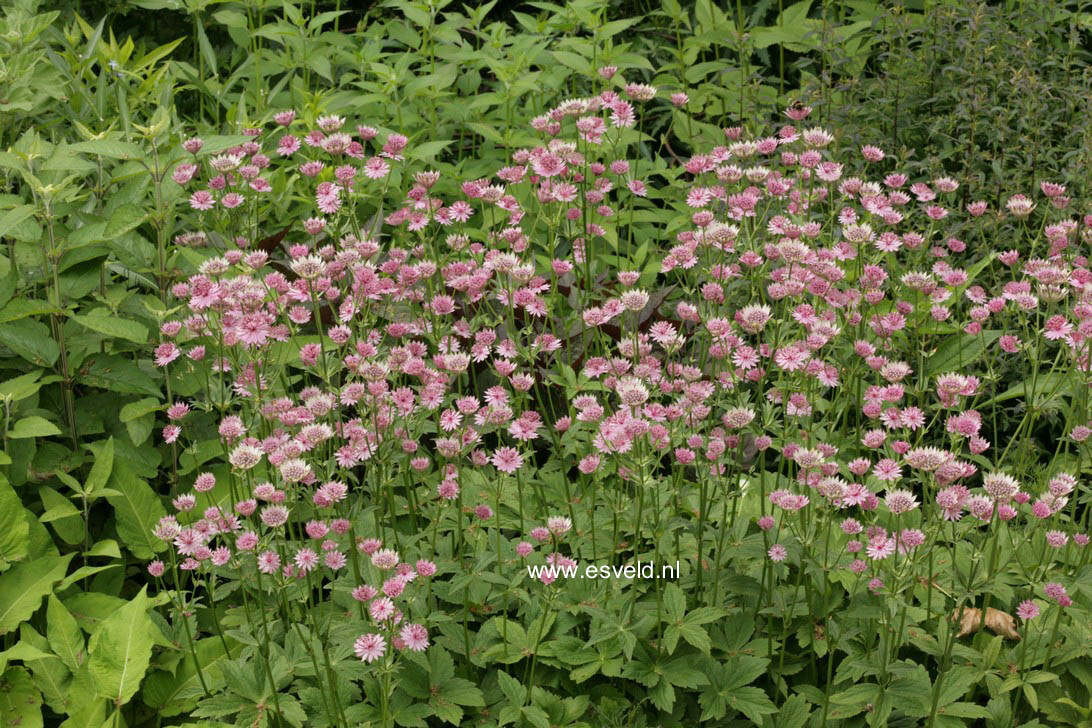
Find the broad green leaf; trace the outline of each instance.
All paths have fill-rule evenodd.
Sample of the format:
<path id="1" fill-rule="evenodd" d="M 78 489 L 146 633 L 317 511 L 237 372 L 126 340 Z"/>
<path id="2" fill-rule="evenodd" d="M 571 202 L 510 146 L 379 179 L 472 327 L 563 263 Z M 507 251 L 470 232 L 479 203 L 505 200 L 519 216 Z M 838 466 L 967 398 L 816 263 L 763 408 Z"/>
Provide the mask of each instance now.
<path id="1" fill-rule="evenodd" d="M 118 706 L 126 704 L 136 693 L 149 665 L 154 641 L 152 631 L 158 629 L 147 614 L 150 605 L 145 586 L 135 598 L 105 620 L 101 626 L 92 637 L 90 646 L 89 671 L 96 684 L 100 695 Z"/>
<path id="2" fill-rule="evenodd" d="M 43 727 L 42 706 L 42 697 L 26 669 L 21 667 L 9 667 L 0 678 L 0 728 L 39 728 Z"/>
<path id="3" fill-rule="evenodd" d="M 80 510 L 66 497 L 54 489 L 47 486 L 42 486 L 37 490 L 46 511 L 37 519 L 42 523 L 51 523 L 54 530 L 59 537 L 68 544 L 81 544 L 86 536 L 85 524 Z"/>
<path id="4" fill-rule="evenodd" d="M 453 143 L 453 139 L 444 141 L 428 141 L 414 146 L 411 150 L 409 156 L 414 159 L 421 160 L 431 160 L 441 152 L 448 146 Z"/>
<path id="5" fill-rule="evenodd" d="M 121 538 L 138 559 L 152 559 L 156 553 L 167 547 L 151 533 L 159 519 L 166 515 L 165 507 L 145 481 L 136 476 L 122 460 L 116 460 L 107 486 L 117 494 L 107 495 L 107 499 L 114 508 L 117 519 L 117 530 Z"/>
<path id="6" fill-rule="evenodd" d="M 160 406 L 160 400 L 157 398 L 143 398 L 143 399 L 133 402 L 127 404 L 121 408 L 120 413 L 119 420 L 124 423 L 141 417 L 147 414 L 157 411 Z"/>
<path id="7" fill-rule="evenodd" d="M 61 434 L 61 430 L 55 425 L 44 418 L 39 416 L 30 416 L 18 420 L 15 425 L 7 434 L 8 438 L 15 439 L 46 437 Z"/>
<path id="8" fill-rule="evenodd" d="M 173 716 L 193 709 L 199 696 L 201 684 L 191 654 L 187 651 L 175 674 L 157 670 L 149 674 L 143 688 L 141 697 L 144 702 L 163 716 Z M 223 682 L 221 665 L 230 659 L 218 637 L 195 641 L 195 649 L 206 681 L 212 686 Z M 228 644 L 237 652 L 232 639 L 228 636 Z"/>
<path id="9" fill-rule="evenodd" d="M 124 339 L 136 343 L 145 344 L 148 340 L 148 331 L 147 327 L 138 322 L 122 318 L 106 313 L 105 309 L 99 309 L 100 313 L 74 315 L 72 319 L 80 325 L 97 332 L 112 337 Z"/>
<path id="10" fill-rule="evenodd" d="M 60 377 L 53 375 L 42 378 L 42 370 L 37 370 L 27 374 L 8 380 L 0 384 L 0 399 L 9 396 L 14 403 L 36 394 L 42 386 L 56 381 L 60 381 Z"/>
<path id="11" fill-rule="evenodd" d="M 5 571 L 14 562 L 21 561 L 28 556 L 27 543 L 29 528 L 26 518 L 26 512 L 22 505 L 20 497 L 9 483 L 6 477 L 0 474 L 0 571 Z"/>
<path id="12" fill-rule="evenodd" d="M 30 205 L 21 205 L 5 212 L 0 218 L 0 237 L 7 236 L 14 228 L 34 214 L 35 208 Z"/>
<path id="13" fill-rule="evenodd" d="M 84 650 L 85 646 L 83 635 L 76 621 L 56 596 L 52 594 L 48 597 L 47 610 L 47 637 L 52 650 L 72 672 L 78 670 L 86 655 Z"/>
<path id="14" fill-rule="evenodd" d="M 6 346 L 19 356 L 36 365 L 43 367 L 52 367 L 60 355 L 59 347 L 52 337 L 49 328 L 42 322 L 30 319 L 23 319 L 5 324 L 0 327 L 0 344 Z"/>
<path id="15" fill-rule="evenodd" d="M 80 379 L 85 384 L 124 394 L 137 394 L 160 395 L 160 388 L 152 378 L 136 364 L 121 356 L 109 354 L 105 355 L 99 354 L 85 366 Z"/>
<path id="16" fill-rule="evenodd" d="M 38 299 L 26 298 L 18 298 L 8 303 L 0 312 L 0 324 L 6 323 L 30 317 L 39 317 L 58 311 L 50 302 Z"/>
<path id="17" fill-rule="evenodd" d="M 121 555 L 120 549 L 118 543 L 112 539 L 105 539 L 96 543 L 84 553 L 88 556 L 99 556 L 120 559 Z"/>
<path id="18" fill-rule="evenodd" d="M 144 221 L 146 214 L 142 208 L 134 204 L 123 204 L 114 211 L 106 225 L 103 235 L 104 239 L 109 240 L 115 239 L 139 226 Z"/>
<path id="19" fill-rule="evenodd" d="M 69 718 L 60 724 L 59 728 L 101 728 L 106 717 L 107 703 L 101 699 L 79 704 L 77 711 L 69 714 Z"/>
<path id="20" fill-rule="evenodd" d="M 965 367 L 973 363 L 1001 336 L 1002 332 L 998 330 L 987 330 L 976 336 L 961 333 L 949 336 L 925 362 L 925 374 L 929 376 L 954 371 L 960 371 Z"/>
<path id="21" fill-rule="evenodd" d="M 108 140 L 94 140 L 77 143 L 69 146 L 71 151 L 115 159 L 125 160 L 130 159 L 140 159 L 143 155 L 143 151 L 139 146 L 127 142 Z"/>
<path id="22" fill-rule="evenodd" d="M 68 565 L 74 554 L 69 553 L 63 556 L 49 555 L 18 564 L 0 576 L 0 635 L 14 631 L 20 624 L 28 619 L 39 607 L 43 598 L 53 590 L 53 586 L 64 578 Z"/>

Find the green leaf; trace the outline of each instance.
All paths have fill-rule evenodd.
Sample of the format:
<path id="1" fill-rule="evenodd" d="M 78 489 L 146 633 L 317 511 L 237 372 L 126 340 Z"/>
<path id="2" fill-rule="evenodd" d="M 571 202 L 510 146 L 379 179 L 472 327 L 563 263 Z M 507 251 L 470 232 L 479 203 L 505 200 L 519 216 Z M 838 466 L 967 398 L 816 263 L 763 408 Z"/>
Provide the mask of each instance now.
<path id="1" fill-rule="evenodd" d="M 117 519 L 117 530 L 121 538 L 138 559 L 153 559 L 156 553 L 165 549 L 166 545 L 154 536 L 152 531 L 159 519 L 166 515 L 165 507 L 146 482 L 135 475 L 123 461 L 119 460 L 114 464 L 107 487 L 117 493 L 105 496 L 114 508 Z"/>
<path id="2" fill-rule="evenodd" d="M 727 697 L 728 705 L 732 708 L 741 712 L 754 723 L 762 723 L 762 715 L 777 713 L 777 709 L 763 690 L 752 687 L 743 687 L 735 690 Z"/>
<path id="3" fill-rule="evenodd" d="M 106 140 L 94 140 L 77 143 L 69 146 L 71 151 L 120 160 L 139 159 L 143 157 L 143 150 L 135 144 L 120 141 Z"/>
<path id="4" fill-rule="evenodd" d="M 141 694 L 143 702 L 163 716 L 173 716 L 193 709 L 201 692 L 201 682 L 191 654 L 187 651 L 181 663 L 174 674 L 157 669 L 148 675 Z M 206 638 L 195 642 L 195 649 L 205 680 L 212 686 L 223 682 L 221 667 L 230 657 L 218 638 Z M 228 646 L 236 644 L 228 636 Z"/>
<path id="5" fill-rule="evenodd" d="M 84 486 L 84 492 L 89 495 L 106 486 L 113 467 L 115 453 L 114 440 L 110 436 L 101 446 L 98 450 Z"/>
<path id="6" fill-rule="evenodd" d="M 453 143 L 453 139 L 444 141 L 429 141 L 414 146 L 411 150 L 408 156 L 414 159 L 421 160 L 432 160 L 449 145 Z"/>
<path id="7" fill-rule="evenodd" d="M 15 425 L 7 434 L 8 438 L 15 439 L 46 437 L 61 434 L 61 430 L 55 425 L 44 418 L 39 416 L 29 416 L 19 420 Z"/>
<path id="8" fill-rule="evenodd" d="M 517 680 L 506 672 L 498 670 L 497 674 L 498 682 L 501 689 L 508 701 L 512 706 L 519 707 L 523 706 L 526 700 L 526 688 Z"/>
<path id="9" fill-rule="evenodd" d="M 5 571 L 14 562 L 22 561 L 28 556 L 27 542 L 29 535 L 29 527 L 26 517 L 26 511 L 22 506 L 21 500 L 4 475 L 0 474 L 0 571 Z"/>
<path id="10" fill-rule="evenodd" d="M 890 697 L 896 709 L 905 714 L 919 718 L 928 716 L 931 710 L 932 683 L 924 666 L 908 661 L 899 661 L 890 666 L 890 672 L 894 675 L 894 679 L 885 692 L 885 696 Z"/>
<path id="11" fill-rule="evenodd" d="M 52 592 L 53 586 L 64 578 L 68 565 L 74 554 L 70 553 L 63 556 L 49 555 L 18 564 L 0 576 L 0 635 L 14 631 L 20 624 L 28 619 L 39 607 L 43 598 Z"/>
<path id="12" fill-rule="evenodd" d="M 90 648 L 89 670 L 101 696 L 106 698 L 119 707 L 127 703 L 136 693 L 149 665 L 154 641 L 152 634 L 158 628 L 147 615 L 151 601 L 146 594 L 146 585 L 135 598 L 105 620 L 99 629 L 92 637 Z"/>
<path id="13" fill-rule="evenodd" d="M 124 423 L 137 419 L 147 414 L 157 411 L 160 407 L 160 400 L 157 398 L 143 398 L 143 399 L 133 402 L 127 404 L 121 408 L 120 413 L 119 420 Z"/>
<path id="14" fill-rule="evenodd" d="M 106 225 L 103 236 L 107 240 L 113 240 L 128 232 L 132 231 L 142 223 L 146 217 L 144 210 L 135 204 L 123 204 L 114 211 Z"/>
<path id="15" fill-rule="evenodd" d="M 5 212 L 0 218 L 0 237 L 6 236 L 21 223 L 34 214 L 35 208 L 30 205 L 21 205 Z"/>
<path id="16" fill-rule="evenodd" d="M 45 367 L 52 367 L 60 355 L 60 348 L 52 338 L 49 328 L 43 323 L 30 319 L 17 320 L 0 326 L 0 343 L 6 346 L 19 356 L 38 366 Z"/>
<path id="17" fill-rule="evenodd" d="M 155 381 L 143 370 L 131 361 L 118 355 L 107 355 L 97 354 L 80 377 L 81 381 L 85 384 L 118 393 L 129 394 L 145 394 L 158 396 L 161 392 Z"/>
<path id="18" fill-rule="evenodd" d="M 58 311 L 52 304 L 47 301 L 29 298 L 17 298 L 0 310 L 0 324 L 6 323 L 30 317 L 38 317 Z"/>
<path id="19" fill-rule="evenodd" d="M 69 718 L 60 724 L 60 728 L 101 728 L 106 717 L 106 701 L 98 699 L 86 703 L 82 703 L 78 706 L 76 711 L 69 714 Z"/>
<path id="20" fill-rule="evenodd" d="M 806 724 L 811 713 L 808 701 L 801 694 L 795 694 L 785 701 L 777 715 L 776 723 L 779 728 L 803 728 Z"/>
<path id="21" fill-rule="evenodd" d="M 9 667 L 0 678 L 0 728 L 39 728 L 43 727 L 42 706 L 42 697 L 26 669 L 19 667 Z"/>
<path id="22" fill-rule="evenodd" d="M 36 394 L 42 386 L 56 381 L 60 381 L 60 377 L 53 375 L 43 378 L 41 369 L 9 380 L 0 384 L 0 399 L 9 396 L 14 403 Z"/>
<path id="23" fill-rule="evenodd" d="M 965 367 L 975 362 L 1003 333 L 999 330 L 987 330 L 976 336 L 961 333 L 948 337 L 926 361 L 924 369 L 927 376 L 933 376 L 940 373 L 960 371 Z"/>
<path id="24" fill-rule="evenodd" d="M 144 344 L 148 342 L 148 329 L 144 325 L 132 320 L 125 319 L 106 313 L 105 309 L 97 309 L 103 313 L 74 315 L 72 319 L 84 327 L 111 337 L 124 339 L 136 343 Z"/>
<path id="25" fill-rule="evenodd" d="M 85 658 L 85 645 L 83 635 L 76 621 L 66 608 L 55 595 L 49 594 L 47 606 L 47 636 L 51 649 L 72 672 L 77 671 Z"/>

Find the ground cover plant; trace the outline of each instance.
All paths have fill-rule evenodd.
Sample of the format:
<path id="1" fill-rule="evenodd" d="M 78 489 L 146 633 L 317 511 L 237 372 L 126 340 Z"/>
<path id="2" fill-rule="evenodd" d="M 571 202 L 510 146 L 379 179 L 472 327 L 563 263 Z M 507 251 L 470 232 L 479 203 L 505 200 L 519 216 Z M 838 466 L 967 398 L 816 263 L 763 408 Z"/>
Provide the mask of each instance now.
<path id="1" fill-rule="evenodd" d="M 889 147 L 883 125 L 844 121 L 846 64 L 920 84 L 910 56 L 888 66 L 872 52 L 898 41 L 906 15 L 869 4 L 718 7 L 710 2 L 646 17 L 613 18 L 592 3 L 514 12 L 515 25 L 484 22 L 490 10 L 396 3 L 344 34 L 336 8 L 223 4 L 216 18 L 236 51 L 214 45 L 194 4 L 192 44 L 136 45 L 82 19 L 10 7 L 6 43 L 36 52 L 20 59 L 23 83 L 5 125 L 2 304 L 4 443 L 0 500 L 0 725 L 541 726 L 771 725 L 1084 725 L 1092 710 L 1088 505 L 1092 215 L 1067 167 L 1014 164 L 1019 176 L 993 182 L 970 153 L 963 177 L 957 154 L 923 165 L 912 135 Z M 1072 136 L 1042 132 L 1043 160 L 1066 159 Z M 941 3 L 908 26 L 943 30 L 957 11 Z M 860 115 L 885 106 L 887 97 L 862 94 Z M 1079 8 L 1070 8 L 1069 43 L 1080 46 Z M 444 103 L 482 89 L 480 106 Z M 428 91 L 449 75 L 458 91 Z M 1022 4 L 995 21 L 1020 23 Z"/>

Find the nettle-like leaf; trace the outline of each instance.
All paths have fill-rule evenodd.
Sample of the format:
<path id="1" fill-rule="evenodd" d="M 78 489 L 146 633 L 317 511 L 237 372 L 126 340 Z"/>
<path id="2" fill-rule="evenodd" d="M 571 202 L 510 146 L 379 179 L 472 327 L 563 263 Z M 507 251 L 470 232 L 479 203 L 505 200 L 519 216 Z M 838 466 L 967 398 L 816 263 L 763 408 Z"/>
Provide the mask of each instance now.
<path id="1" fill-rule="evenodd" d="M 44 597 L 52 592 L 54 586 L 64 578 L 69 563 L 75 555 L 71 553 L 63 556 L 55 555 L 48 555 L 18 564 L 0 576 L 0 635 L 12 632 L 38 609 Z"/>
<path id="2" fill-rule="evenodd" d="M 42 713 L 42 696 L 26 669 L 21 667 L 9 667 L 0 677 L 0 728 L 40 728 L 44 725 Z"/>
<path id="3" fill-rule="evenodd" d="M 29 529 L 25 510 L 18 495 L 5 476 L 0 473 L 0 572 L 7 570 L 13 563 L 25 559 L 28 553 L 27 544 Z"/>
<path id="4" fill-rule="evenodd" d="M 147 596 L 145 587 L 136 597 L 104 621 L 91 638 L 88 665 L 100 695 L 118 707 L 128 703 L 136 693 L 147 671 L 150 662 L 154 641 L 153 632 L 158 629 L 147 614 L 152 602 Z"/>
<path id="5" fill-rule="evenodd" d="M 159 498 L 145 481 L 134 474 L 125 462 L 116 460 L 108 481 L 108 487 L 113 493 L 106 495 L 107 499 L 113 507 L 118 520 L 117 525 L 118 533 L 126 545 L 138 559 L 151 559 L 166 548 L 165 544 L 154 536 L 152 532 L 158 520 L 166 515 L 166 511 Z"/>

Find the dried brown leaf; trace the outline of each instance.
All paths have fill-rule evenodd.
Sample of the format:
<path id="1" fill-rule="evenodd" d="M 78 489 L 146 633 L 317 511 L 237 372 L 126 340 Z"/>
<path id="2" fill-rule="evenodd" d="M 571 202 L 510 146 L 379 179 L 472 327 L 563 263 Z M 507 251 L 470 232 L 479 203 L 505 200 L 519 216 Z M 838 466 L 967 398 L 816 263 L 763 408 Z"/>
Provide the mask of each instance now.
<path id="1" fill-rule="evenodd" d="M 1016 628 L 1014 617 L 1006 612 L 989 607 L 986 612 L 985 625 L 992 632 L 1009 639 L 1020 641 L 1020 635 Z M 977 608 L 964 608 L 961 615 L 958 609 L 954 611 L 951 617 L 952 622 L 959 621 L 959 631 L 956 636 L 961 638 L 976 632 L 982 627 L 982 611 Z"/>

